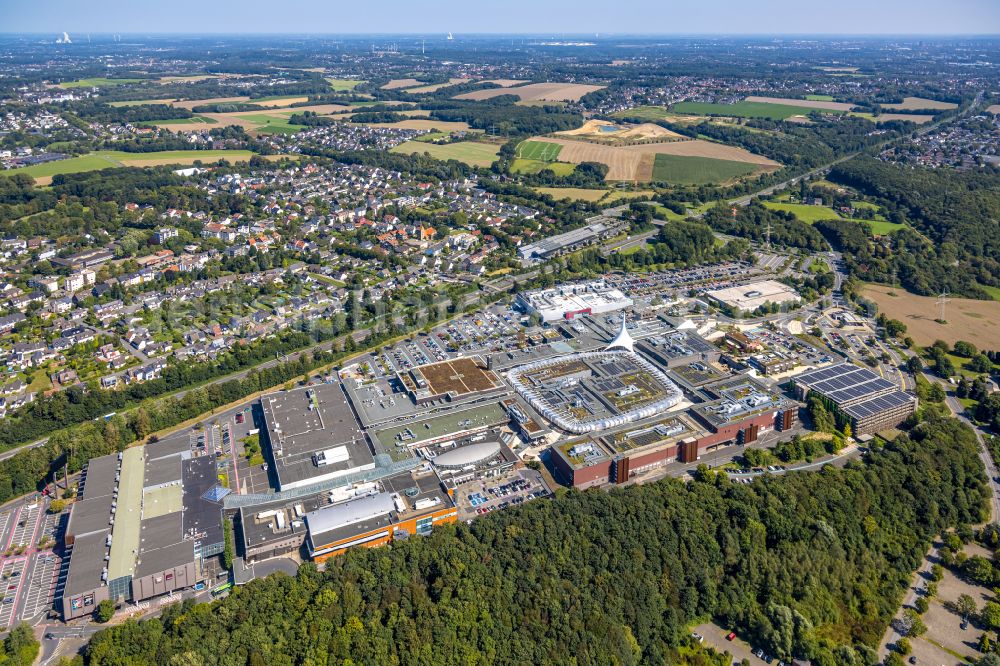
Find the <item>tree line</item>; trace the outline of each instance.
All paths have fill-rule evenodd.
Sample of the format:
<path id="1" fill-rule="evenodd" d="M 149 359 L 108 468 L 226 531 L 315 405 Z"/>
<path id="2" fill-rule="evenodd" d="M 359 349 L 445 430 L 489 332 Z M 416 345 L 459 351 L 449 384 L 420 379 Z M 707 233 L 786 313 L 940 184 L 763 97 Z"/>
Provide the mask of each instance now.
<path id="1" fill-rule="evenodd" d="M 379 549 L 356 549 L 329 561 L 323 573 L 306 563 L 295 577 L 278 574 L 236 589 L 225 600 L 199 605 L 189 601 L 168 607 L 159 618 L 112 627 L 95 635 L 79 661 L 91 665 L 185 664 L 254 665 L 374 663 L 391 665 L 548 663 L 581 666 L 604 664 L 676 663 L 690 623 L 709 617 L 783 660 L 802 657 L 819 666 L 878 664 L 876 647 L 932 537 L 948 528 L 979 522 L 985 517 L 987 492 L 972 430 L 951 419 L 925 422 L 861 460 L 840 468 L 757 479 L 752 485 L 732 484 L 727 477 L 701 468 L 692 484 L 673 479 L 610 491 L 564 492 L 551 501 L 537 501 Z"/>

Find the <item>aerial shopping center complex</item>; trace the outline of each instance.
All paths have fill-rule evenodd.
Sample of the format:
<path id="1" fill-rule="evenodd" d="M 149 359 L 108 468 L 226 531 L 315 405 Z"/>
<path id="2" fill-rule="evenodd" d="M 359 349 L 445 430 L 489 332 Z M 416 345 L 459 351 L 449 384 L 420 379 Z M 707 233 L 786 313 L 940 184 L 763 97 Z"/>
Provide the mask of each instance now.
<path id="1" fill-rule="evenodd" d="M 103 599 L 137 604 L 190 587 L 211 584 L 228 573 L 217 563 L 225 545 L 224 524 L 231 520 L 234 583 L 248 582 L 264 562 L 324 561 L 353 548 L 379 546 L 425 535 L 442 525 L 470 520 L 495 508 L 551 494 L 553 482 L 581 489 L 683 473 L 695 464 L 794 434 L 800 427 L 799 410 L 810 391 L 821 395 L 862 434 L 896 426 L 914 409 L 916 399 L 864 369 L 814 354 L 815 365 L 804 367 L 799 356 L 768 343 L 770 333 L 709 326 L 707 318 L 677 317 L 634 302 L 606 281 L 600 280 L 519 294 L 507 317 L 540 316 L 541 324 L 524 326 L 500 345 L 468 351 L 446 347 L 446 335 L 459 335 L 458 324 L 436 335 L 416 336 L 390 349 L 363 354 L 323 378 L 269 394 L 193 428 L 118 454 L 89 462 L 66 530 L 70 561 L 63 614 L 67 619 L 87 614 Z M 460 325 L 471 331 L 476 314 Z"/>

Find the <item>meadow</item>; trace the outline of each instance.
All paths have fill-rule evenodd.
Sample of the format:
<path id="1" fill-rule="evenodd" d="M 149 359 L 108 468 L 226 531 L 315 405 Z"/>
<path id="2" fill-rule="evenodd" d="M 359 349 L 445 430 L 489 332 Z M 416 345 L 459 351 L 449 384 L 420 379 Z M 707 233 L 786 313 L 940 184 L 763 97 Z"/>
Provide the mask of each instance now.
<path id="1" fill-rule="evenodd" d="M 131 153 L 119 151 L 98 151 L 86 155 L 5 171 L 7 175 L 21 173 L 31 176 L 40 184 L 48 184 L 55 175 L 85 172 L 121 166 L 151 166 L 163 164 L 191 164 L 196 161 L 213 162 L 219 159 L 227 159 L 233 161 L 247 160 L 254 154 L 250 151 L 244 150 L 179 150 L 142 153 Z"/>
<path id="2" fill-rule="evenodd" d="M 805 204 L 779 203 L 767 201 L 763 205 L 772 210 L 790 213 L 800 220 L 811 224 L 820 220 L 838 219 L 841 217 L 832 209 L 825 206 L 817 206 Z"/>
<path id="3" fill-rule="evenodd" d="M 420 154 L 427 153 L 436 159 L 443 160 L 456 160 L 473 166 L 488 167 L 496 160 L 500 146 L 476 142 L 467 141 L 441 145 L 408 141 L 391 149 L 391 152 L 407 154 Z"/>
<path id="4" fill-rule="evenodd" d="M 698 185 L 712 183 L 723 183 L 753 173 L 757 167 L 750 163 L 699 157 L 680 156 L 660 153 L 655 156 L 652 174 L 652 180 L 676 184 L 686 184 Z"/>
<path id="5" fill-rule="evenodd" d="M 510 170 L 512 173 L 525 174 L 536 174 L 543 170 L 548 169 L 552 171 L 558 176 L 565 176 L 571 174 L 575 169 L 576 165 L 562 162 L 552 162 L 521 158 L 516 158 L 511 165 Z"/>
<path id="6" fill-rule="evenodd" d="M 141 82 L 145 79 L 128 78 L 116 79 L 112 79 L 99 77 L 88 78 L 80 79 L 59 84 L 59 87 L 66 89 L 89 87 L 106 87 Z"/>
<path id="7" fill-rule="evenodd" d="M 653 121 L 667 118 L 673 115 L 666 107 L 645 105 L 613 113 L 612 116 L 618 118 L 635 118 Z"/>
<path id="8" fill-rule="evenodd" d="M 556 200 L 567 199 L 577 200 L 589 202 L 596 202 L 602 199 L 608 194 L 607 190 L 601 190 L 577 188 L 538 187 L 534 188 L 537 192 L 551 196 Z"/>
<path id="9" fill-rule="evenodd" d="M 296 125 L 290 124 L 286 118 L 282 118 L 275 115 L 257 114 L 242 114 L 236 117 L 254 124 L 253 131 L 266 134 L 294 134 L 306 128 L 304 125 Z"/>
<path id="10" fill-rule="evenodd" d="M 352 79 L 348 79 L 326 78 L 326 80 L 334 91 L 340 92 L 345 91 L 351 91 L 359 85 L 366 82 L 364 80 Z"/>
<path id="11" fill-rule="evenodd" d="M 813 111 L 829 113 L 833 111 L 826 109 L 760 102 L 741 101 L 734 104 L 723 104 L 699 102 L 682 102 L 674 105 L 672 110 L 676 113 L 698 115 L 711 115 L 750 118 L 764 118 L 774 120 L 784 120 L 793 116 L 805 115 Z"/>

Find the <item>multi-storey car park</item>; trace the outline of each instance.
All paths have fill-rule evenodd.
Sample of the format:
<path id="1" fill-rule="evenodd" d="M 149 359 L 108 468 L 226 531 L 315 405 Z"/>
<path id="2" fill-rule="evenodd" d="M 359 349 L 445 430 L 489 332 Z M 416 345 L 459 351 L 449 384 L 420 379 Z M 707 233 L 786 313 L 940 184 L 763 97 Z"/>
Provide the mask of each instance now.
<path id="1" fill-rule="evenodd" d="M 854 435 L 869 435 L 898 426 L 917 409 L 917 399 L 915 395 L 899 390 L 896 385 L 868 369 L 845 362 L 803 373 L 793 378 L 791 383 L 800 400 L 805 400 L 812 392 L 818 395 L 843 418 L 850 422 Z"/>

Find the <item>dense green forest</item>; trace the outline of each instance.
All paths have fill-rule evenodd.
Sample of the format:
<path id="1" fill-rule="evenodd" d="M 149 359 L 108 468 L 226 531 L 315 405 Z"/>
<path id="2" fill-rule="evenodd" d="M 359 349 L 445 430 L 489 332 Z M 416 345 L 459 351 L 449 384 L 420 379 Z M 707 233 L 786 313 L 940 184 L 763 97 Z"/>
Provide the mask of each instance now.
<path id="1" fill-rule="evenodd" d="M 279 575 L 256 581 L 209 605 L 186 603 L 169 607 L 160 618 L 110 628 L 94 636 L 82 660 L 92 665 L 187 664 L 263 665 L 402 664 L 657 664 L 677 662 L 676 649 L 690 622 L 710 616 L 781 658 L 799 656 L 819 665 L 877 663 L 874 650 L 931 538 L 950 526 L 980 522 L 986 514 L 984 479 L 972 432 L 956 420 L 927 421 L 870 456 L 845 468 L 759 479 L 749 486 L 730 483 L 725 476 L 702 470 L 691 484 L 674 479 L 612 491 L 568 492 L 552 501 L 539 501 L 381 549 L 356 549 L 330 561 L 323 573 L 306 564 L 295 578 Z"/>
<path id="2" fill-rule="evenodd" d="M 893 273 L 905 288 L 923 296 L 947 290 L 953 294 L 985 299 L 989 296 L 977 285 L 1000 286 L 1000 176 L 1000 170 L 992 168 L 962 172 L 949 169 L 913 169 L 885 163 L 872 158 L 856 158 L 833 167 L 828 177 L 831 181 L 851 187 L 874 199 L 888 210 L 888 220 L 909 225 L 916 231 L 903 231 L 892 235 L 890 247 L 875 247 L 861 241 L 856 231 L 850 231 L 850 240 L 841 233 L 844 250 L 857 255 L 847 257 L 849 266 L 861 279 L 889 283 Z M 845 233 L 849 225 L 838 225 Z"/>

